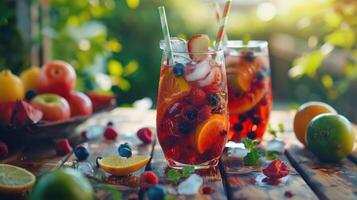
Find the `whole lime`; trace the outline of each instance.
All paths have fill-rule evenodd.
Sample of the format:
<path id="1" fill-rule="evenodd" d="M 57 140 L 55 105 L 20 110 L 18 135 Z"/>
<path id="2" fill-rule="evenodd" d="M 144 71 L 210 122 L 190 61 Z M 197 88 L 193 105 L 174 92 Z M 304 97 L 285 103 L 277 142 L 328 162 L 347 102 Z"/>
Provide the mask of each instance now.
<path id="1" fill-rule="evenodd" d="M 336 114 L 329 113 L 319 115 L 313 118 L 308 127 L 307 132 L 307 139 L 306 137 L 308 147 L 321 161 L 330 162 L 335 162 L 339 161 L 347 156 L 352 151 L 355 137 L 355 133 L 351 124 L 344 116 Z"/>
<path id="2" fill-rule="evenodd" d="M 70 200 L 92 200 L 94 196 L 93 194 L 93 190 L 89 182 L 80 172 L 70 168 L 66 168 L 64 169 L 59 169 L 53 172 L 48 173 L 42 176 L 36 185 L 32 192 L 31 199 L 36 200 L 65 200 L 63 199 Z"/>

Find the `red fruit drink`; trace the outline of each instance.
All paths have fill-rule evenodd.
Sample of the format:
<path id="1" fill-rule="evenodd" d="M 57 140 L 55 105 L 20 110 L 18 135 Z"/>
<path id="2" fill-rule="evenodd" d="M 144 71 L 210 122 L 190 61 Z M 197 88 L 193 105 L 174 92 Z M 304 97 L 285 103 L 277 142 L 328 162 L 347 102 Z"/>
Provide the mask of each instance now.
<path id="1" fill-rule="evenodd" d="M 209 38 L 204 35 L 196 35 L 187 42 L 176 38 L 172 38 L 172 43 L 176 42 L 180 44 L 173 44 L 174 62 L 171 63 L 164 50 L 161 70 L 157 104 L 157 125 L 158 139 L 170 167 L 179 168 L 189 165 L 195 166 L 197 168 L 207 168 L 216 165 L 226 143 L 228 132 L 227 91 L 226 78 L 223 51 L 218 51 L 208 50 Z M 175 48 L 180 46 L 184 49 Z"/>
<path id="2" fill-rule="evenodd" d="M 270 113 L 272 105 L 272 92 L 270 75 L 269 60 L 267 46 L 267 42 L 263 41 L 250 41 L 246 46 L 240 41 L 228 41 L 227 46 L 227 50 L 225 54 L 225 60 L 227 68 L 228 100 L 228 104 L 230 120 L 230 130 L 228 139 L 231 141 L 240 142 L 242 138 L 247 137 L 251 139 L 261 139 L 268 123 Z"/>

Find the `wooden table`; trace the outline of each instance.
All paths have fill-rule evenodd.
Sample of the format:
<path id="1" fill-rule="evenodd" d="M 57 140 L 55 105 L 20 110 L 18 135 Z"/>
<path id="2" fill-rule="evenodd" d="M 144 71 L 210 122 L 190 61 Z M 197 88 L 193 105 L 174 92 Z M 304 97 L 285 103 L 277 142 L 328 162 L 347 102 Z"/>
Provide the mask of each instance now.
<path id="1" fill-rule="evenodd" d="M 193 196 L 176 195 L 176 199 L 297 199 L 357 199 L 357 144 L 352 155 L 338 164 L 325 164 L 321 163 L 297 141 L 292 131 L 292 122 L 293 112 L 283 111 L 272 111 L 271 123 L 276 125 L 280 122 L 285 122 L 286 132 L 282 137 L 286 143 L 285 153 L 279 157 L 289 166 L 291 173 L 277 185 L 270 185 L 263 182 L 264 175 L 261 170 L 267 163 L 254 167 L 246 167 L 242 165 L 241 159 L 228 156 L 229 150 L 225 152 L 218 167 L 214 169 L 196 172 L 204 178 L 204 186 L 210 186 L 215 189 L 212 194 L 206 195 L 201 192 Z M 90 158 L 80 165 L 93 167 L 86 170 L 90 178 L 96 181 L 105 182 L 110 184 L 121 192 L 123 199 L 147 199 L 144 192 L 139 187 L 139 176 L 143 171 L 152 170 L 160 177 L 160 184 L 164 185 L 171 193 L 175 194 L 175 185 L 166 180 L 167 165 L 160 147 L 157 142 L 143 146 L 135 134 L 138 129 L 145 126 L 151 127 L 155 126 L 155 111 L 144 111 L 120 108 L 108 113 L 99 114 L 76 129 L 78 133 L 92 125 L 104 125 L 110 120 L 114 122 L 116 128 L 120 133 L 120 137 L 114 142 L 105 141 L 102 137 L 89 141 L 83 141 L 75 136 L 71 140 L 73 145 L 80 142 L 87 142 L 91 153 Z M 44 142 L 24 147 L 1 162 L 24 167 L 38 176 L 49 171 L 65 166 L 72 166 L 76 163 L 74 155 L 57 156 L 52 142 Z M 110 176 L 95 167 L 95 157 L 116 154 L 118 145 L 127 141 L 133 148 L 133 154 L 139 154 L 150 155 L 152 158 L 145 168 L 128 177 L 120 177 Z M 97 199 L 110 199 L 110 193 L 94 186 L 96 190 Z M 269 134 L 265 134 L 263 144 L 270 139 Z"/>

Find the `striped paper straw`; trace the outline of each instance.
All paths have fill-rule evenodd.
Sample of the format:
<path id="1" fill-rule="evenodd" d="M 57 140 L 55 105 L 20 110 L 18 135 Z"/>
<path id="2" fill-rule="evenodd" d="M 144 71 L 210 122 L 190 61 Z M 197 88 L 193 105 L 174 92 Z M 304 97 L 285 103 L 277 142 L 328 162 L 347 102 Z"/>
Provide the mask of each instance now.
<path id="1" fill-rule="evenodd" d="M 220 47 L 222 42 L 222 40 L 225 30 L 226 25 L 228 20 L 228 16 L 230 11 L 231 5 L 232 0 L 227 0 L 225 4 L 223 13 L 222 17 L 220 21 L 219 28 L 219 32 L 218 30 L 215 46 L 215 48 L 217 51 Z"/>
<path id="2" fill-rule="evenodd" d="M 169 47 L 168 52 L 169 63 L 167 64 L 171 64 L 171 61 L 173 64 L 173 59 L 172 48 L 170 40 L 170 37 L 168 25 L 166 16 L 165 9 L 163 6 L 162 6 L 158 7 L 159 12 L 160 16 L 160 17 L 164 39 L 166 42 L 166 46 Z"/>
<path id="3" fill-rule="evenodd" d="M 218 24 L 220 21 L 222 16 L 221 9 L 217 1 L 214 2 L 215 10 L 216 18 Z M 223 41 L 223 43 L 226 43 L 228 41 L 228 37 L 226 32 L 224 32 Z"/>

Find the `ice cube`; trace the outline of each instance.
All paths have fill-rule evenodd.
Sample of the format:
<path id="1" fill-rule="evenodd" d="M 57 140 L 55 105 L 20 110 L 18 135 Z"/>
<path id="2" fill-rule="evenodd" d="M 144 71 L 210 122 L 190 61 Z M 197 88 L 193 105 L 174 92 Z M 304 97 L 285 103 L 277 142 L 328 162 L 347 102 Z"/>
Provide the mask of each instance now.
<path id="1" fill-rule="evenodd" d="M 198 193 L 199 189 L 202 185 L 203 184 L 203 180 L 202 177 L 196 174 L 191 174 L 185 181 L 181 182 L 178 186 L 178 193 L 182 195 L 193 195 Z"/>
<path id="2" fill-rule="evenodd" d="M 175 52 L 187 52 L 187 44 L 186 40 L 179 38 L 175 37 L 171 37 L 171 41 L 170 39 L 172 50 Z M 160 43 L 160 49 L 164 50 L 168 50 L 168 48 L 165 40 L 161 40 Z"/>
<path id="3" fill-rule="evenodd" d="M 94 175 L 94 171 L 92 166 L 89 162 L 85 161 L 83 162 L 78 162 L 76 168 L 77 170 L 86 175 L 92 176 Z"/>
<path id="4" fill-rule="evenodd" d="M 188 81 L 197 81 L 202 79 L 206 77 L 211 70 L 211 67 L 209 62 L 211 58 L 209 55 L 206 59 L 195 65 L 193 65 L 189 66 L 193 68 L 192 72 L 186 75 L 185 78 Z"/>
<path id="5" fill-rule="evenodd" d="M 191 62 L 191 59 L 190 59 L 188 54 L 186 53 L 174 53 L 174 62 L 176 63 L 180 63 L 184 65 L 186 65 Z"/>
<path id="6" fill-rule="evenodd" d="M 240 158 L 244 158 L 249 152 L 250 151 L 244 148 L 236 147 L 238 148 L 228 148 L 228 155 L 234 157 Z"/>
<path id="7" fill-rule="evenodd" d="M 220 76 L 220 70 L 216 67 L 214 68 L 210 71 L 210 72 L 208 76 L 202 80 L 198 81 L 198 85 L 201 87 L 204 87 L 210 85 L 214 80 L 215 82 L 216 77 Z"/>
<path id="8" fill-rule="evenodd" d="M 275 151 L 281 153 L 285 152 L 284 151 L 285 142 L 281 140 L 277 139 L 273 139 L 269 141 L 268 141 L 266 146 L 266 150 L 269 151 Z"/>

